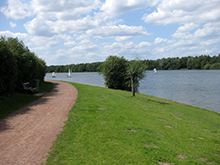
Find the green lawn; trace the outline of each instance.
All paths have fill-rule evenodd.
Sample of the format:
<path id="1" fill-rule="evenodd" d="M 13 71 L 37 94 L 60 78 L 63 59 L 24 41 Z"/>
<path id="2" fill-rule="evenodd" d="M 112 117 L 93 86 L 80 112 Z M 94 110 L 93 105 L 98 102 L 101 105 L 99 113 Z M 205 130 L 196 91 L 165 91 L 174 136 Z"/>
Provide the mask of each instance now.
<path id="1" fill-rule="evenodd" d="M 54 143 L 47 162 L 48 165 L 65 164 L 71 165 L 76 164 L 110 164 L 145 164 L 149 165 L 158 164 L 161 162 L 165 163 L 181 165 L 202 164 L 220 164 L 220 114 L 195 107 L 171 101 L 141 94 L 137 94 L 133 98 L 129 92 L 73 83 L 72 84 L 78 89 L 78 98 L 74 106 L 69 113 L 68 118 L 64 127 L 64 131 L 60 134 Z"/>
<path id="2" fill-rule="evenodd" d="M 2 95 L 0 98 L 0 119 L 4 118 L 11 114 L 13 112 L 20 109 L 21 108 L 30 103 L 39 99 L 42 96 L 35 96 L 28 94 L 16 93 L 12 95 L 6 97 L 6 96 L 3 97 Z M 41 84 L 39 93 L 45 93 L 49 92 L 54 88 L 54 84 L 47 82 L 45 82 Z"/>

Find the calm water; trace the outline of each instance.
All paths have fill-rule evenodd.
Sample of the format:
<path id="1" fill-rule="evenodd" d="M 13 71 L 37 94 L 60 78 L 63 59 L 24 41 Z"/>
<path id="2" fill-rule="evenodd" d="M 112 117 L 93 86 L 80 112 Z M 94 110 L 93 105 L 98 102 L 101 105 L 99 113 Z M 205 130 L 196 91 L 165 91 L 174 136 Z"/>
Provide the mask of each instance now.
<path id="1" fill-rule="evenodd" d="M 176 70 L 174 71 L 158 71 L 157 74 L 153 74 L 153 71 L 146 72 L 147 76 L 145 79 L 140 82 L 139 93 L 141 93 L 158 97 L 168 99 L 179 102 L 215 111 L 220 113 L 220 70 Z M 80 83 L 85 84 L 100 86 L 104 86 L 104 80 L 102 76 L 95 72 L 89 73 L 72 73 L 71 78 L 67 78 L 67 73 L 56 73 L 56 78 L 52 78 L 50 73 L 46 74 L 45 80 L 60 80 Z"/>

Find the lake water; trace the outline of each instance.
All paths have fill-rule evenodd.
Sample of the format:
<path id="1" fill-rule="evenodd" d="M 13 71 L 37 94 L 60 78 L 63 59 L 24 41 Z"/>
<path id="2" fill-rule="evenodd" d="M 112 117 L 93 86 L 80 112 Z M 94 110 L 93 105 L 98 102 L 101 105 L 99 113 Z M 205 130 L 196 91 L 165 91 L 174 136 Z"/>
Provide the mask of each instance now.
<path id="1" fill-rule="evenodd" d="M 141 93 L 171 100 L 207 109 L 220 113 L 220 70 L 174 70 L 170 71 L 158 71 L 157 74 L 153 74 L 153 71 L 146 71 L 147 77 L 140 82 L 140 86 L 138 90 L 140 94 Z M 82 73 L 72 73 L 71 78 L 67 78 L 67 73 L 56 73 L 56 78 L 52 78 L 51 73 L 47 73 L 45 77 L 46 80 L 60 80 L 85 84 L 100 86 L 105 87 L 104 82 L 105 82 L 102 76 L 95 72 L 86 72 Z"/>

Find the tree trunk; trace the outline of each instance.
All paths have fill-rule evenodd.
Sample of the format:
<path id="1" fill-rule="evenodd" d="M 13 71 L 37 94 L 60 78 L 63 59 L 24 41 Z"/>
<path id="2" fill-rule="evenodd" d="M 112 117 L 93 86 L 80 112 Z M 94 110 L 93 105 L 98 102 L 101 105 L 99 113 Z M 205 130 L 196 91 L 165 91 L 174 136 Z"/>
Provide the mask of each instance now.
<path id="1" fill-rule="evenodd" d="M 135 96 L 134 84 L 133 80 L 133 76 L 131 76 L 131 84 L 132 96 Z"/>

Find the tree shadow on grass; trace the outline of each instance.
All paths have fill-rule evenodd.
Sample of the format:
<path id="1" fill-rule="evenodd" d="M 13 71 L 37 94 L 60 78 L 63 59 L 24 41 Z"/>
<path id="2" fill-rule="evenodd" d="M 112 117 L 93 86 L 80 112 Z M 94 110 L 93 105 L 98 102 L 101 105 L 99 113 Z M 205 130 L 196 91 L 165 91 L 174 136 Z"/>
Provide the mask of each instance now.
<path id="1" fill-rule="evenodd" d="M 147 99 L 147 102 L 150 102 L 162 105 L 169 105 L 171 104 L 166 102 L 160 101 L 156 101 L 151 99 Z"/>
<path id="2" fill-rule="evenodd" d="M 50 97 L 54 97 L 59 94 L 58 93 L 60 89 L 58 87 L 59 83 L 54 82 L 54 88 L 51 92 L 46 94 L 41 98 L 40 99 L 29 104 L 20 109 L 15 111 L 8 116 L 2 119 L 0 119 L 0 134 L 3 131 L 12 129 L 14 128 L 11 128 L 8 122 L 8 120 L 14 117 L 21 115 L 27 114 L 32 110 L 34 110 L 31 107 L 39 105 L 45 104 L 52 98 Z"/>

